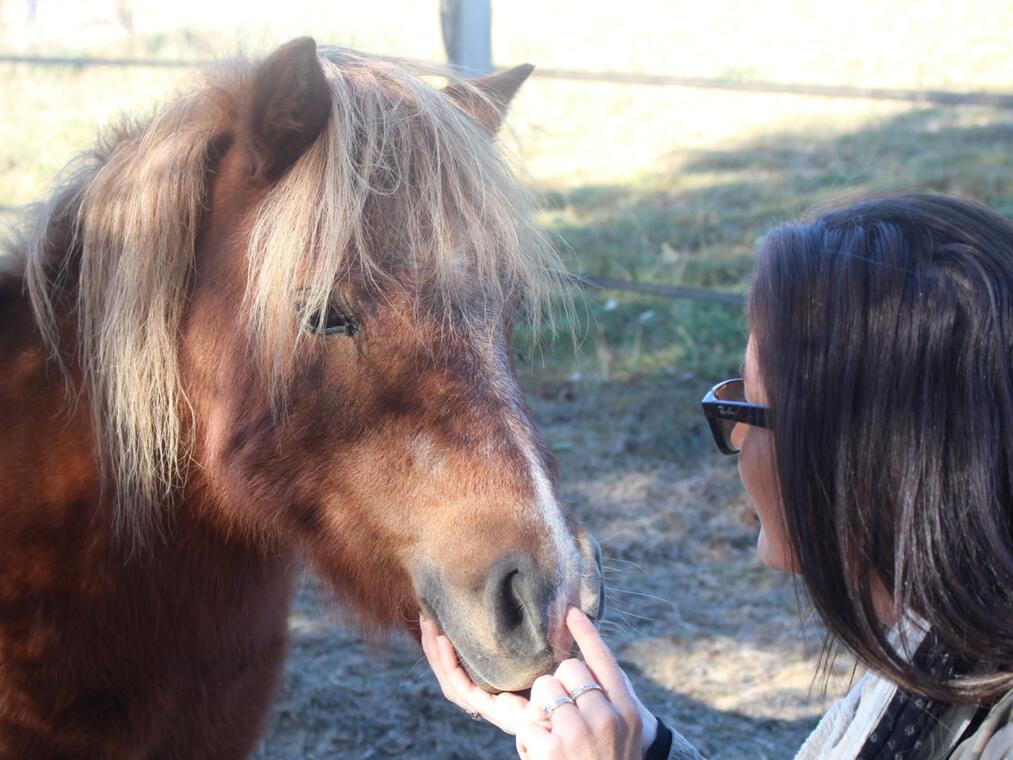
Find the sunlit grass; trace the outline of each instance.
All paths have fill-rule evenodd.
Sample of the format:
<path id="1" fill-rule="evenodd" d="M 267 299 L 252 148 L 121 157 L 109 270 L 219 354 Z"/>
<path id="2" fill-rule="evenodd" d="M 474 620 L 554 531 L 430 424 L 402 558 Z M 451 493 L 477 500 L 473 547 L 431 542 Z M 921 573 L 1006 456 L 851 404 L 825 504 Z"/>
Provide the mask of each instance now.
<path id="1" fill-rule="evenodd" d="M 622 181 L 573 187 L 565 183 L 551 191 L 539 221 L 574 252 L 573 265 L 584 272 L 643 281 L 746 292 L 756 242 L 774 225 L 800 216 L 813 207 L 863 193 L 896 190 L 928 190 L 954 192 L 978 199 L 1005 213 L 1013 213 L 1013 112 L 982 108 L 891 108 L 851 121 L 845 126 L 831 121 L 776 130 L 760 129 L 752 139 L 741 137 L 708 148 L 672 150 L 653 172 Z M 571 330 L 581 337 L 579 351 L 573 352 L 566 341 L 558 341 L 532 375 L 532 383 L 579 383 L 612 390 L 601 394 L 602 418 L 611 421 L 634 413 L 641 433 L 640 452 L 669 458 L 699 448 L 701 425 L 697 403 L 710 384 L 736 373 L 745 341 L 743 314 L 729 306 L 665 300 L 640 294 L 590 292 Z"/>
<path id="2" fill-rule="evenodd" d="M 744 292 L 757 240 L 775 224 L 801 215 L 815 203 L 874 190 L 928 189 L 968 194 L 1013 215 L 1013 113 L 989 108 L 938 108 L 871 100 L 722 92 L 677 87 L 623 86 L 538 79 L 528 82 L 513 105 L 503 141 L 543 200 L 537 222 L 558 241 L 574 271 L 636 280 Z M 801 1 L 710 5 L 645 0 L 630 6 L 584 3 L 579 14 L 564 0 L 518 0 L 494 5 L 494 56 L 501 65 L 527 60 L 549 67 L 620 70 L 774 81 L 1002 91 L 1013 71 L 1008 5 L 1002 0 L 936 4 L 851 2 L 847 9 Z M 526 383 L 536 392 L 554 393 L 572 383 L 602 390 L 602 419 L 640 413 L 647 430 L 645 448 L 669 454 L 674 418 L 691 434 L 698 422 L 695 402 L 711 383 L 736 370 L 745 336 L 742 314 L 734 307 L 590 290 L 556 342 L 521 335 L 517 346 L 542 345 L 521 364 Z M 249 3 L 238 26 L 235 17 L 195 0 L 161 4 L 132 2 L 134 35 L 127 34 L 113 4 L 48 4 L 29 35 L 6 3 L 0 40 L 9 50 L 212 59 L 237 48 L 258 52 L 299 33 L 312 33 L 319 40 L 437 60 L 441 55 L 437 3 L 288 4 L 280 15 L 276 3 Z M 2 209 L 39 198 L 63 163 L 121 113 L 143 114 L 186 85 L 196 74 L 179 70 L 38 68 L 0 65 L 0 222 L 11 217 Z"/>

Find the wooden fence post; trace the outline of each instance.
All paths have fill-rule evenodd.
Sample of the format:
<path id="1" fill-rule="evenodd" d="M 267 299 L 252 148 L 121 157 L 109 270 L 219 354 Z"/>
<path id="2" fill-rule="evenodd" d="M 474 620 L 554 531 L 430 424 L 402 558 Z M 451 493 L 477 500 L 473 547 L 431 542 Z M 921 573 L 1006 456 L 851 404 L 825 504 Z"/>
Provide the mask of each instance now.
<path id="1" fill-rule="evenodd" d="M 491 38 L 491 0 L 442 0 L 440 5 L 443 35 L 448 61 L 455 70 L 467 76 L 477 76 L 492 73 Z"/>

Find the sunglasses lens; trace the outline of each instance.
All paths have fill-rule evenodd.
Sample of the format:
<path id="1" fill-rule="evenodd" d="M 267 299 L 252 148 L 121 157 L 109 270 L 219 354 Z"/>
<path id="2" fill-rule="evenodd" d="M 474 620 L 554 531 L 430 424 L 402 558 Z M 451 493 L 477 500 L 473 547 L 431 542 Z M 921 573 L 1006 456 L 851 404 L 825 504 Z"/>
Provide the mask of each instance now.
<path id="1" fill-rule="evenodd" d="M 732 433 L 738 423 L 731 421 L 722 419 L 717 421 L 720 432 L 726 448 L 731 451 L 738 452 L 739 448 L 732 443 Z"/>
<path id="2" fill-rule="evenodd" d="M 742 380 L 731 380 L 719 386 L 715 391 L 715 397 L 720 400 L 725 401 L 745 401 L 744 384 Z"/>
<path id="3" fill-rule="evenodd" d="M 739 450 L 732 440 L 732 434 L 738 423 L 727 419 L 719 418 L 710 420 L 716 432 L 720 437 L 726 450 L 736 454 Z M 745 401 L 744 384 L 742 380 L 732 380 L 721 385 L 715 390 L 714 397 L 721 401 Z"/>

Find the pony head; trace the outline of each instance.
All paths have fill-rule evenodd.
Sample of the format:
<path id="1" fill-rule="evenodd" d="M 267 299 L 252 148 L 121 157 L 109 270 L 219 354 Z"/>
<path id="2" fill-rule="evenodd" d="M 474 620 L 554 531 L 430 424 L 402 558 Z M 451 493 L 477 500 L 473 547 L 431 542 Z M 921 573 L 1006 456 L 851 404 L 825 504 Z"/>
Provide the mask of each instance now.
<path id="1" fill-rule="evenodd" d="M 416 628 L 419 611 L 438 620 L 476 682 L 493 691 L 522 689 L 571 651 L 562 618 L 570 603 L 599 616 L 602 584 L 596 544 L 575 522 L 557 493 L 555 462 L 531 420 L 512 367 L 511 334 L 517 319 L 537 319 L 563 281 L 563 265 L 531 223 L 527 197 L 501 156 L 494 137 L 504 112 L 531 67 L 434 88 L 435 68 L 341 50 L 318 51 L 311 39 L 287 43 L 259 65 L 238 64 L 218 72 L 208 86 L 167 106 L 147 124 L 120 135 L 62 202 L 76 209 L 78 347 L 121 531 L 141 537 L 159 522 L 158 505 L 194 508 L 222 530 L 245 533 L 266 547 L 296 547 L 368 626 Z M 41 255 L 29 261 L 27 279 L 43 331 L 56 310 L 52 273 Z"/>

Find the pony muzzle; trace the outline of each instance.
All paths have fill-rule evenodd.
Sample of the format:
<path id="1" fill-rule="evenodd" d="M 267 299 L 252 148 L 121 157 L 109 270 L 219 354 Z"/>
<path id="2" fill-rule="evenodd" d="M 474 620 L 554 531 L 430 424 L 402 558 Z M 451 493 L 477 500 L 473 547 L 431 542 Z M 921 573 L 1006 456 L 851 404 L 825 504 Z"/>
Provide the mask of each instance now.
<path id="1" fill-rule="evenodd" d="M 418 574 L 416 581 L 421 605 L 426 614 L 435 619 L 454 646 L 460 662 L 476 684 L 489 692 L 516 691 L 527 689 L 538 676 L 552 672 L 558 663 L 572 655 L 574 640 L 563 622 L 568 606 L 578 606 L 594 620 L 600 619 L 603 607 L 602 579 L 599 555 L 595 552 L 578 562 L 581 571 L 542 568 L 530 554 L 508 553 L 492 564 L 483 583 L 461 590 L 443 580 L 440 573 L 431 570 Z"/>

